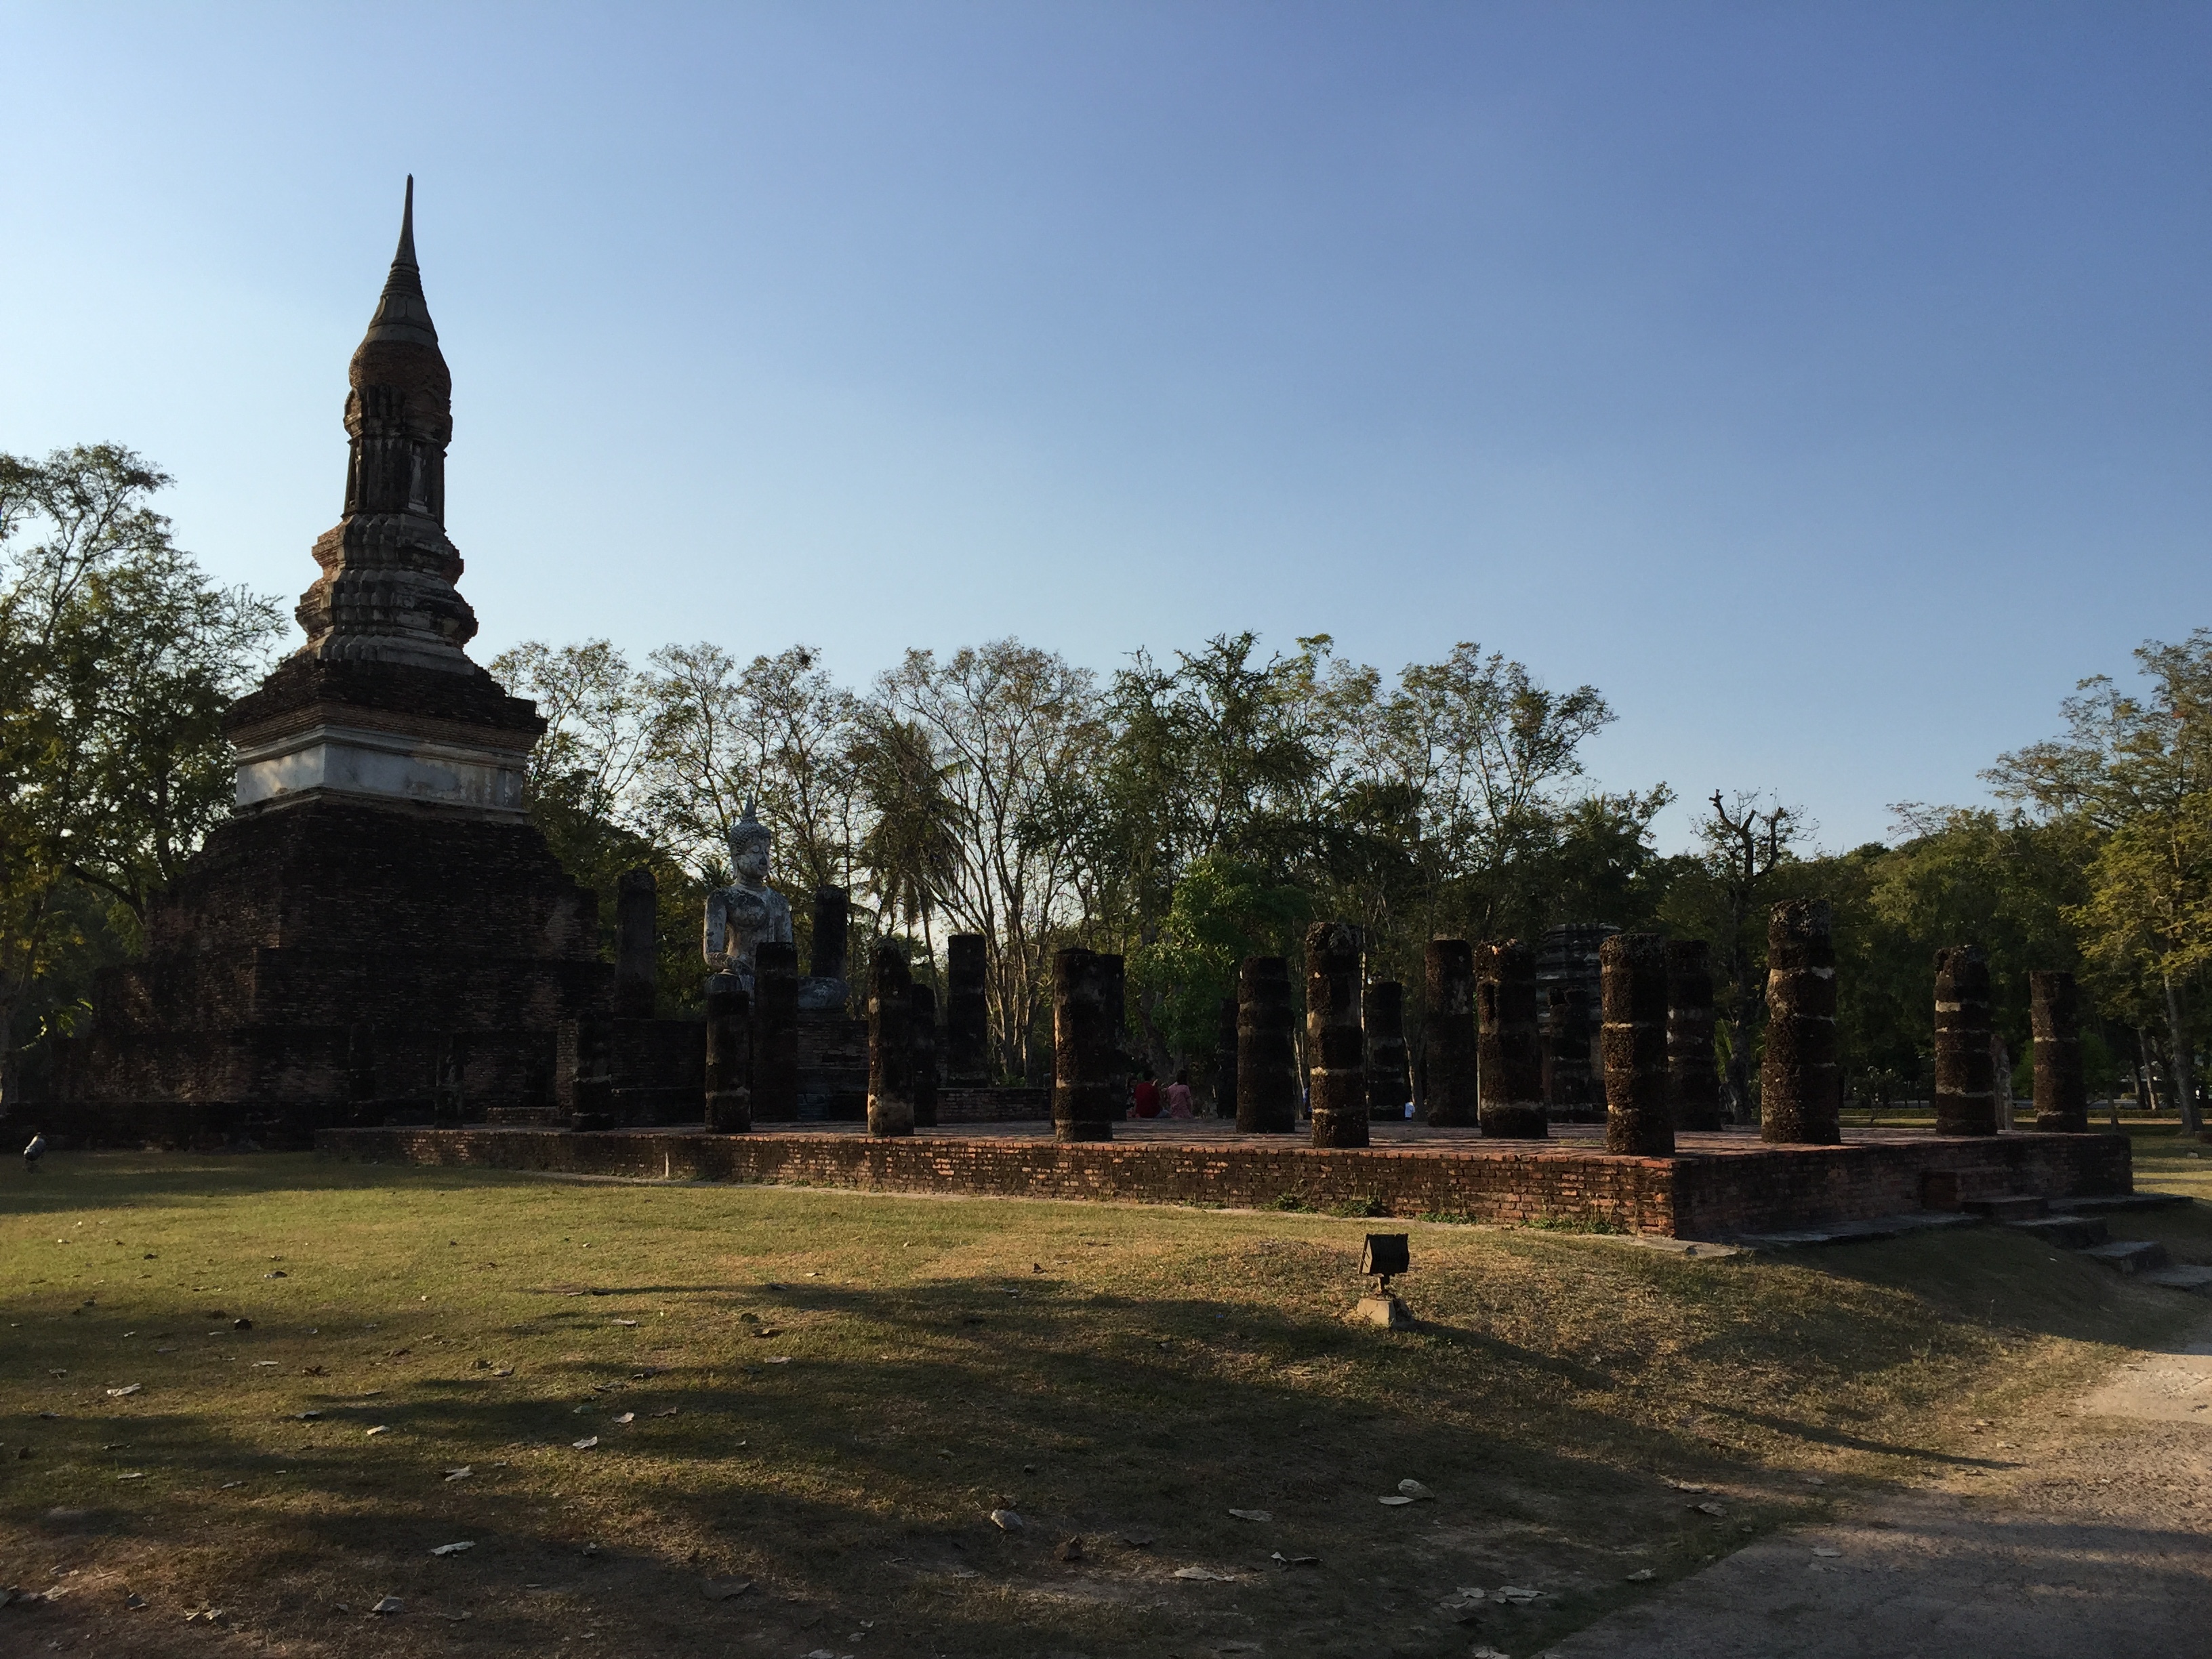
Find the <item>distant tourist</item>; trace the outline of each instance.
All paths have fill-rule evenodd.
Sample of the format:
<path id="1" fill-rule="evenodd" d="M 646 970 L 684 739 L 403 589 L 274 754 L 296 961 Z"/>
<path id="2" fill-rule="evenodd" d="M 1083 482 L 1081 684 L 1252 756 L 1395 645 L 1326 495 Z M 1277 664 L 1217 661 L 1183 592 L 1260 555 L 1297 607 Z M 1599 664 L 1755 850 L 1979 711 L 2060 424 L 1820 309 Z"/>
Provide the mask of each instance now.
<path id="1" fill-rule="evenodd" d="M 1134 1085 L 1131 1115 L 1135 1118 L 1146 1119 L 1158 1118 L 1161 1110 L 1160 1089 L 1148 1072 Z"/>
<path id="2" fill-rule="evenodd" d="M 1188 1071 L 1185 1068 L 1178 1071 L 1166 1091 L 1166 1116 L 1175 1119 L 1191 1119 L 1194 1115 Z"/>

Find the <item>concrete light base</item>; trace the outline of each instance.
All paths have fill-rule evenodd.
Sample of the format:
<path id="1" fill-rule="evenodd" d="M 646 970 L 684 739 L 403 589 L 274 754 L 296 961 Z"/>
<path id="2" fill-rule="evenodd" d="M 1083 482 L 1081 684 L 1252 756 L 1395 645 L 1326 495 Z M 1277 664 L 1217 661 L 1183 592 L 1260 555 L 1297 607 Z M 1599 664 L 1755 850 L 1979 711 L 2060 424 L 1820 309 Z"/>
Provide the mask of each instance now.
<path id="1" fill-rule="evenodd" d="M 1396 1294 L 1364 1296 L 1358 1300 L 1355 1311 L 1359 1318 L 1383 1328 L 1395 1329 L 1413 1328 L 1417 1322 L 1406 1304 Z"/>

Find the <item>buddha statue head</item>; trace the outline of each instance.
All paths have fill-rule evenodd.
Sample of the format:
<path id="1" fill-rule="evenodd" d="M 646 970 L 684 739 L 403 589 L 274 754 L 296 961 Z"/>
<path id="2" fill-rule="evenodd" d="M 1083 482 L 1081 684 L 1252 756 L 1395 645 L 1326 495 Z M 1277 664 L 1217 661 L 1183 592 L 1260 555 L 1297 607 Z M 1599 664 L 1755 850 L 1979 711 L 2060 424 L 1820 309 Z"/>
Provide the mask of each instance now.
<path id="1" fill-rule="evenodd" d="M 740 819 L 728 830 L 726 840 L 729 849 L 733 884 L 750 888 L 765 886 L 769 871 L 773 838 L 772 830 L 756 817 L 754 802 L 745 802 Z"/>

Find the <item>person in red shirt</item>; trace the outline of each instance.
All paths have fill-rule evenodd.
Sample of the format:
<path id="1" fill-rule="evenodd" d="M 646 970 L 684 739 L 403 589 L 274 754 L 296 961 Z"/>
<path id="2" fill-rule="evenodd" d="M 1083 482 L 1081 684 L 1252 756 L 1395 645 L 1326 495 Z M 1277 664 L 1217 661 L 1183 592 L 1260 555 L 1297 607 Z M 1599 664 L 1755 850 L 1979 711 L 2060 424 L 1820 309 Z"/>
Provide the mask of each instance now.
<path id="1" fill-rule="evenodd" d="M 1131 1115 L 1135 1118 L 1146 1119 L 1158 1118 L 1161 1110 L 1160 1090 L 1148 1072 L 1134 1085 Z"/>

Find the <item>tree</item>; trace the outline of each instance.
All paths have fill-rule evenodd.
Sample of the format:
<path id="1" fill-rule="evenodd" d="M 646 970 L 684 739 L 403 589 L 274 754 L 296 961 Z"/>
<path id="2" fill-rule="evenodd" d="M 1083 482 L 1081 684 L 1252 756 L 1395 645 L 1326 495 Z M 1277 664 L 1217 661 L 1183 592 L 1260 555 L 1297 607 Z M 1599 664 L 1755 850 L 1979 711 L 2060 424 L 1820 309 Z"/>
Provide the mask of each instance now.
<path id="1" fill-rule="evenodd" d="M 220 728 L 222 711 L 254 681 L 279 625 L 274 602 L 240 589 L 219 589 L 172 539 L 169 521 L 148 503 L 170 480 L 130 450 L 111 444 L 53 452 L 43 463 L 0 455 L 0 1111 L 15 1092 L 19 1013 L 48 969 L 66 911 L 64 883 L 101 894 L 135 924 L 233 800 L 234 763 Z"/>
<path id="2" fill-rule="evenodd" d="M 932 651 L 909 650 L 900 665 L 878 677 L 871 701 L 879 718 L 909 723 L 927 739 L 958 825 L 958 854 L 939 893 L 944 910 L 965 929 L 986 939 L 988 992 L 996 1018 L 1003 1071 L 1027 1075 L 1036 1071 L 1031 1036 L 1048 989 L 1051 953 L 1079 921 L 1077 851 L 1064 839 L 1038 831 L 1052 802 L 1066 798 L 1078 775 L 1096 764 L 1104 739 L 1094 676 L 1056 655 L 1009 639 L 959 651 L 941 662 Z"/>
<path id="3" fill-rule="evenodd" d="M 929 921 L 957 878 L 967 824 L 964 807 L 948 786 L 959 763 L 940 763 L 928 732 L 918 723 L 879 717 L 865 720 L 853 754 L 858 792 L 871 819 L 858 848 L 859 862 L 870 872 L 870 884 L 883 918 L 922 927 L 926 959 L 936 959 Z"/>
<path id="4" fill-rule="evenodd" d="M 1800 808 L 1773 802 L 1754 791 L 1726 797 L 1717 789 L 1697 830 L 1703 848 L 1694 872 L 1678 879 L 1662 912 L 1686 933 L 1711 939 L 1717 953 L 1717 1009 L 1726 1049 L 1723 1076 L 1732 1117 L 1741 1122 L 1752 1115 L 1750 1078 L 1753 1048 L 1765 1008 L 1763 988 L 1766 908 L 1777 870 L 1796 860 L 1795 845 L 1812 829 Z"/>
<path id="5" fill-rule="evenodd" d="M 2103 675 L 2083 680 L 2062 706 L 2068 733 L 2003 757 L 1988 775 L 2005 796 L 2027 803 L 2053 820 L 2077 820 L 2091 838 L 2087 897 L 2065 913 L 2081 934 L 2084 955 L 2115 977 L 2156 986 L 2166 1026 L 2172 1089 L 2185 1133 L 2200 1130 L 2187 993 L 2191 981 L 2212 963 L 2212 629 L 2199 629 L 2180 645 L 2148 641 L 2135 653 L 2148 688 L 2132 695 Z"/>

